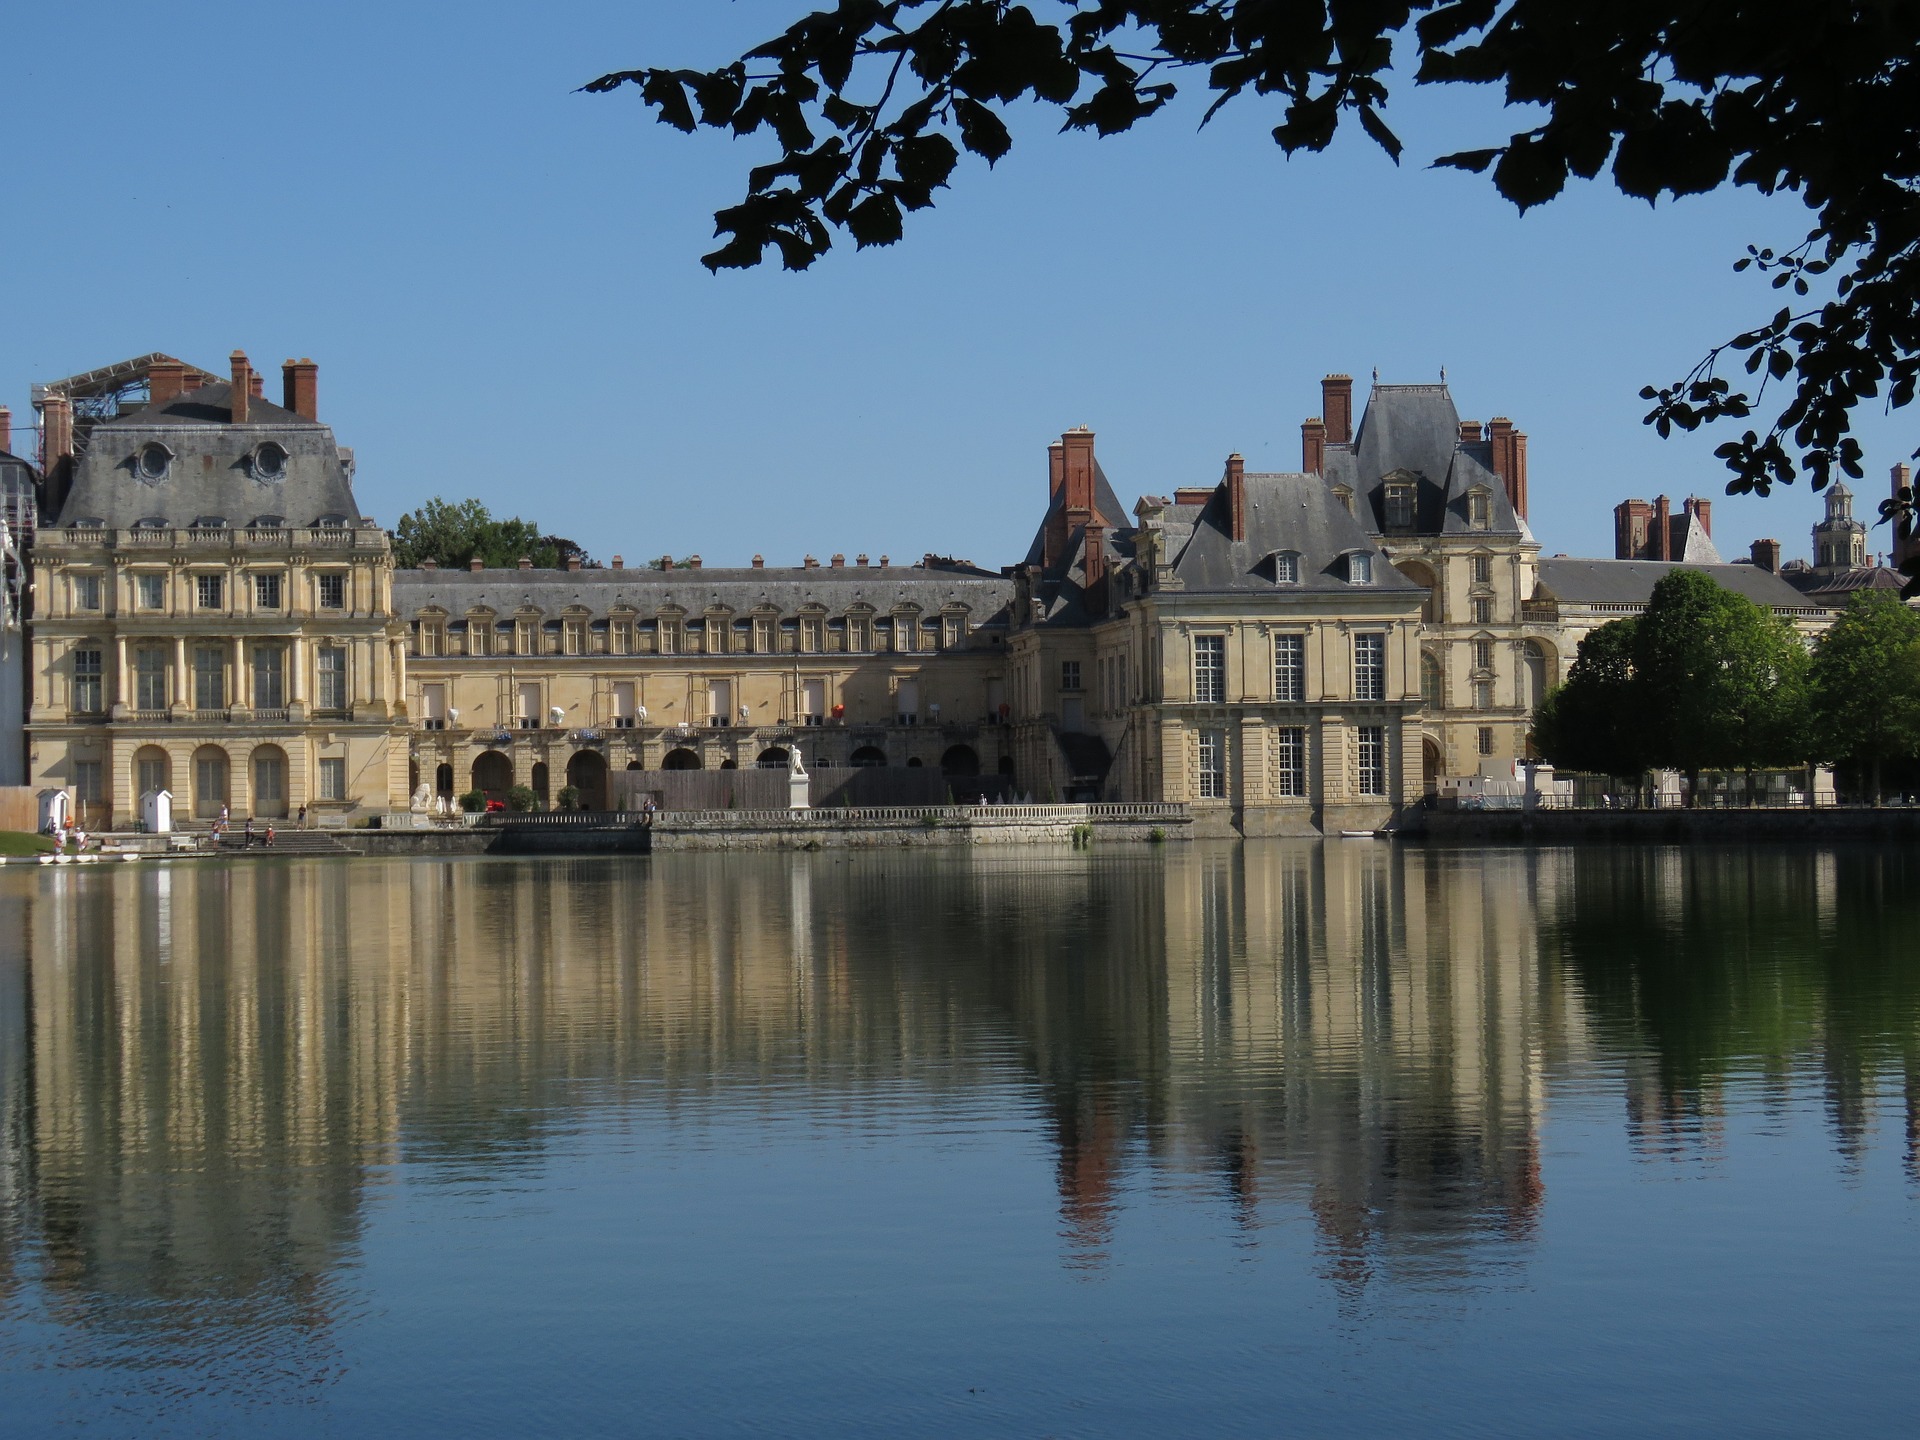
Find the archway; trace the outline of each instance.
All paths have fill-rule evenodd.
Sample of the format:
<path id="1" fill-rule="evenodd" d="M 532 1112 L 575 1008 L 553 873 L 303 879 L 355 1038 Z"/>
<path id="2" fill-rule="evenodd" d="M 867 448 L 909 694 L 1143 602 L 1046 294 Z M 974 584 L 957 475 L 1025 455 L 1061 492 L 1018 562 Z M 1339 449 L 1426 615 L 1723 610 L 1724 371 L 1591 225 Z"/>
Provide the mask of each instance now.
<path id="1" fill-rule="evenodd" d="M 1441 610 L 1439 585 L 1433 570 L 1421 561 L 1409 560 L 1398 564 L 1394 567 L 1408 579 L 1429 592 L 1422 601 L 1421 618 L 1424 624 L 1439 623 Z"/>
<path id="2" fill-rule="evenodd" d="M 942 756 L 940 766 L 943 774 L 949 777 L 977 777 L 980 773 L 980 763 L 978 755 L 970 746 L 956 745 L 949 748 Z"/>
<path id="3" fill-rule="evenodd" d="M 1432 737 L 1424 737 L 1422 743 L 1422 759 L 1423 793 L 1428 796 L 1438 795 L 1438 782 L 1443 770 L 1443 764 L 1440 746 Z"/>
<path id="4" fill-rule="evenodd" d="M 997 771 L 1000 775 L 1010 778 L 1015 774 L 1014 762 L 1011 755 L 1001 755 L 997 765 Z"/>
<path id="5" fill-rule="evenodd" d="M 574 753 L 566 768 L 567 784 L 579 792 L 578 806 L 583 810 L 600 811 L 607 809 L 607 761 L 597 751 L 584 750 Z"/>
<path id="6" fill-rule="evenodd" d="M 702 768 L 700 757 L 695 751 L 682 747 L 671 751 L 663 758 L 661 769 L 666 770 L 697 770 Z"/>
<path id="7" fill-rule="evenodd" d="M 550 785 L 549 768 L 546 762 L 536 762 L 531 768 L 531 787 L 534 792 L 538 806 L 543 809 L 547 807 L 550 801 Z"/>
<path id="8" fill-rule="evenodd" d="M 137 810 L 139 799 L 150 791 L 171 789 L 170 757 L 160 746 L 148 745 L 138 749 L 133 757 L 134 798 Z"/>
<path id="9" fill-rule="evenodd" d="M 1550 682 L 1550 664 L 1546 648 L 1537 640 L 1527 640 L 1522 647 L 1520 675 L 1522 689 L 1521 704 L 1529 711 L 1537 708 L 1544 699 Z"/>
<path id="10" fill-rule="evenodd" d="M 855 749 L 850 758 L 850 765 L 854 767 L 884 767 L 888 763 L 883 751 L 876 746 L 867 745 Z"/>
<path id="11" fill-rule="evenodd" d="M 288 814 L 288 764 L 285 752 L 278 745 L 256 746 L 251 755 L 252 795 L 251 814 L 263 818 L 285 818 Z"/>
<path id="12" fill-rule="evenodd" d="M 790 763 L 790 753 L 785 747 L 773 746 L 762 751 L 756 761 L 757 768 L 783 769 L 788 768 Z"/>
<path id="13" fill-rule="evenodd" d="M 476 757 L 471 772 L 473 789 L 483 792 L 489 800 L 504 800 L 513 783 L 512 765 L 508 757 L 499 751 L 489 750 Z"/>
<path id="14" fill-rule="evenodd" d="M 629 761 L 626 767 L 626 771 L 639 771 L 644 768 L 638 759 Z"/>
<path id="15" fill-rule="evenodd" d="M 435 768 L 435 794 L 444 797 L 450 797 L 454 792 L 454 770 L 451 764 L 442 763 Z"/>
<path id="16" fill-rule="evenodd" d="M 1420 662 L 1421 692 L 1425 706 L 1430 710 L 1444 709 L 1444 692 L 1443 673 L 1437 658 L 1432 652 L 1422 651 Z"/>
<path id="17" fill-rule="evenodd" d="M 193 813 L 195 818 L 209 820 L 218 818 L 222 807 L 227 805 L 229 796 L 229 759 L 224 749 L 215 745 L 204 745 L 195 750 L 193 757 Z"/>
<path id="18" fill-rule="evenodd" d="M 730 757 L 721 761 L 719 768 L 722 770 L 734 770 L 738 768 L 736 761 Z"/>

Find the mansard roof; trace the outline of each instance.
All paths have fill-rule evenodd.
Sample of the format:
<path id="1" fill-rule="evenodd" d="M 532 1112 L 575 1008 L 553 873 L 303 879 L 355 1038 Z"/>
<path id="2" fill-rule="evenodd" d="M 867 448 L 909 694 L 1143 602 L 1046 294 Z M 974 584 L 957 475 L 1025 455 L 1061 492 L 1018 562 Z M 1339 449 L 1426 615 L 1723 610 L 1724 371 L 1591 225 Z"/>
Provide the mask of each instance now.
<path id="1" fill-rule="evenodd" d="M 1311 593 L 1418 592 L 1422 589 L 1393 568 L 1373 537 L 1316 475 L 1282 472 L 1245 474 L 1245 539 L 1232 540 L 1229 500 L 1223 483 L 1202 506 L 1173 506 L 1165 512 L 1175 574 L 1188 592 Z M 1345 579 L 1345 558 L 1358 551 L 1376 556 L 1371 584 L 1355 586 Z M 1288 552 L 1299 555 L 1298 583 L 1276 586 L 1271 557 Z"/>
<path id="2" fill-rule="evenodd" d="M 523 570 L 398 570 L 394 578 L 395 611 L 407 617 L 434 606 L 456 617 L 481 606 L 505 614 L 531 606 L 551 615 L 577 606 L 602 619 L 623 605 L 647 616 L 674 606 L 694 616 L 716 607 L 741 615 L 769 606 L 788 616 L 815 605 L 836 616 L 863 604 L 884 615 L 903 605 L 934 615 L 951 605 L 965 608 L 974 627 L 1000 618 L 1012 595 L 1012 582 L 1004 577 L 914 566 L 910 567 L 823 567 L 797 570 L 760 568 Z"/>
<path id="3" fill-rule="evenodd" d="M 351 489 L 348 454 L 337 447 L 330 427 L 256 397 L 250 397 L 246 424 L 233 424 L 230 384 L 216 381 L 157 406 L 145 406 L 94 425 L 56 525 L 84 519 L 112 528 L 130 528 L 138 522 L 159 520 L 170 526 L 189 526 L 204 516 L 221 516 L 230 526 L 243 527 L 259 516 L 277 516 L 299 528 L 324 520 L 352 524 L 362 519 Z M 251 458 L 265 441 L 276 442 L 286 453 L 284 468 L 276 479 L 260 478 Z M 144 479 L 137 458 L 149 443 L 163 445 L 172 458 L 163 479 Z"/>
<path id="4" fill-rule="evenodd" d="M 1371 534 L 1383 533 L 1385 525 L 1385 479 L 1402 471 L 1416 476 L 1415 531 L 1422 534 L 1479 534 L 1531 536 L 1525 522 L 1514 512 L 1503 483 L 1493 469 L 1491 441 L 1461 442 L 1459 413 L 1445 384 L 1374 384 L 1357 432 L 1349 445 L 1326 445 L 1324 474 L 1328 486 L 1343 485 L 1354 492 L 1357 515 Z M 1470 521 L 1467 497 L 1478 488 L 1489 495 L 1488 525 L 1476 528 Z"/>
<path id="5" fill-rule="evenodd" d="M 1815 609 L 1818 605 L 1778 575 L 1750 564 L 1693 564 L 1644 560 L 1583 559 L 1558 556 L 1540 558 L 1538 588 L 1543 597 L 1565 604 L 1646 604 L 1659 581 L 1678 569 L 1696 570 L 1711 577 L 1716 583 L 1763 606 L 1778 609 Z"/>

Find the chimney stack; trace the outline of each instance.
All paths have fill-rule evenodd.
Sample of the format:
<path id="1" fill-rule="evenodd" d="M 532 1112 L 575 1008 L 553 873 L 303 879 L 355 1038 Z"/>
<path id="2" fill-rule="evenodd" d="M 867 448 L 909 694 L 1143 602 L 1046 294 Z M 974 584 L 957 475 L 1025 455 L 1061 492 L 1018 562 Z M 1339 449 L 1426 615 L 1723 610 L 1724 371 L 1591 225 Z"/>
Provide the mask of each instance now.
<path id="1" fill-rule="evenodd" d="M 530 557 L 523 556 L 518 559 L 518 568 L 522 571 L 530 571 L 533 567 Z"/>
<path id="2" fill-rule="evenodd" d="M 809 554 L 804 557 L 803 564 L 803 569 L 809 570 L 818 568 L 819 563 L 816 557 Z"/>
<path id="3" fill-rule="evenodd" d="M 698 570 L 702 568 L 702 559 L 700 555 L 696 554 L 688 557 L 688 568 Z"/>
<path id="4" fill-rule="evenodd" d="M 1077 510 L 1087 512 L 1081 522 L 1090 517 L 1094 507 L 1095 484 L 1094 433 L 1084 425 L 1063 434 L 1063 506 L 1070 512 Z"/>
<path id="5" fill-rule="evenodd" d="M 427 572 L 433 572 L 437 571 L 438 567 L 437 561 L 432 558 L 426 558 L 421 561 L 420 569 Z"/>
<path id="6" fill-rule="evenodd" d="M 1060 441 L 1048 444 L 1049 474 L 1049 500 L 1059 494 L 1064 477 L 1064 448 Z"/>
<path id="7" fill-rule="evenodd" d="M 1525 520 L 1527 508 L 1526 437 L 1515 430 L 1512 422 L 1505 417 L 1496 416 L 1489 423 L 1486 436 L 1491 443 L 1492 468 L 1501 481 L 1516 515 Z"/>
<path id="8" fill-rule="evenodd" d="M 49 395 L 42 404 L 43 441 L 41 463 L 42 471 L 50 476 L 58 464 L 73 455 L 72 414 L 70 399 L 63 395 Z"/>
<path id="9" fill-rule="evenodd" d="M 844 568 L 845 564 L 845 558 L 844 553 L 836 553 L 831 556 L 830 564 L 831 568 Z"/>
<path id="10" fill-rule="evenodd" d="M 251 391 L 251 368 L 245 353 L 237 349 L 230 355 L 231 371 L 230 398 L 231 418 L 233 424 L 244 424 L 248 422 Z"/>
<path id="11" fill-rule="evenodd" d="M 11 437 L 12 417 L 10 408 L 4 405 L 0 405 L 0 452 L 11 453 Z"/>
<path id="12" fill-rule="evenodd" d="M 1302 444 L 1302 470 L 1310 474 L 1324 474 L 1327 428 L 1323 418 L 1315 416 L 1304 421 L 1301 426 Z"/>
<path id="13" fill-rule="evenodd" d="M 611 557 L 610 568 L 614 570 L 623 570 L 624 567 L 623 556 L 617 554 Z"/>
<path id="14" fill-rule="evenodd" d="M 1484 437 L 1482 425 L 1478 420 L 1464 420 L 1459 422 L 1459 441 L 1461 445 L 1475 444 L 1481 442 Z"/>
<path id="15" fill-rule="evenodd" d="M 1667 496 L 1663 494 L 1656 497 L 1653 529 L 1651 558 L 1662 561 L 1671 560 L 1671 517 L 1670 502 Z"/>
<path id="16" fill-rule="evenodd" d="M 864 553 L 856 555 L 856 565 L 860 568 L 868 568 L 869 564 L 869 557 Z"/>
<path id="17" fill-rule="evenodd" d="M 880 558 L 879 563 L 879 567 L 883 570 L 887 569 L 889 565 L 889 557 L 883 554 Z"/>
<path id="18" fill-rule="evenodd" d="M 1686 512 L 1697 518 L 1704 533 L 1711 537 L 1711 500 L 1689 497 L 1685 503 Z"/>
<path id="19" fill-rule="evenodd" d="M 157 409 L 170 403 L 183 393 L 186 367 L 180 362 L 168 360 L 156 363 L 148 371 L 149 408 Z"/>
<path id="20" fill-rule="evenodd" d="M 264 398 L 264 373 L 256 371 L 249 371 L 249 394 L 251 398 Z"/>
<path id="21" fill-rule="evenodd" d="M 756 554 L 752 557 L 751 568 L 758 570 L 764 568 L 764 557 L 760 554 Z"/>
<path id="22" fill-rule="evenodd" d="M 305 357 L 299 360 L 288 359 L 283 364 L 283 407 L 309 420 L 317 420 L 317 364 Z"/>
<path id="23" fill-rule="evenodd" d="M 205 384 L 206 378 L 199 370 L 189 370 L 183 375 L 181 390 L 182 394 L 196 392 Z"/>
<path id="24" fill-rule="evenodd" d="M 1352 379 L 1350 375 L 1337 374 L 1324 377 L 1322 383 L 1323 400 L 1322 411 L 1326 427 L 1326 437 L 1328 444 L 1349 445 L 1352 439 Z"/>
<path id="25" fill-rule="evenodd" d="M 1104 548 L 1105 526 L 1096 521 L 1085 526 L 1084 569 L 1084 590 L 1090 611 L 1096 615 L 1106 613 L 1105 599 L 1106 559 Z"/>
<path id="26" fill-rule="evenodd" d="M 470 558 L 469 565 L 470 572 L 479 572 L 486 568 L 483 557 L 476 555 Z"/>
<path id="27" fill-rule="evenodd" d="M 1754 567 L 1776 575 L 1780 571 L 1782 549 L 1780 541 L 1773 539 L 1762 539 L 1753 541 L 1749 550 Z"/>
<path id="28" fill-rule="evenodd" d="M 580 556 L 576 553 L 572 553 L 567 557 L 565 569 L 570 572 L 576 572 L 582 570 L 582 562 Z"/>
<path id="29" fill-rule="evenodd" d="M 1228 505 L 1230 538 L 1236 543 L 1246 539 L 1244 467 L 1243 457 L 1236 453 L 1229 456 L 1226 462 L 1224 482 Z"/>

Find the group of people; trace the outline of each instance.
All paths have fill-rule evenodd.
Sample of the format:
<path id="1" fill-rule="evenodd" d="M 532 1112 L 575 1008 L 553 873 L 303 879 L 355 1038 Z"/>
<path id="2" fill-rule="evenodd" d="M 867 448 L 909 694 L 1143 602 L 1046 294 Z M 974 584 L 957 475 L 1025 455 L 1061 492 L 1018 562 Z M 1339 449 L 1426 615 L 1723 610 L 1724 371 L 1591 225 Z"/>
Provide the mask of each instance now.
<path id="1" fill-rule="evenodd" d="M 270 820 L 265 824 L 263 835 L 256 837 L 254 817 L 248 816 L 243 825 L 243 848 L 252 849 L 259 837 L 264 848 L 271 848 L 275 841 L 275 829 Z M 230 831 L 229 807 L 223 804 L 212 826 L 212 831 L 216 846 Z M 304 829 L 306 811 L 303 805 L 300 810 L 298 824 Z"/>

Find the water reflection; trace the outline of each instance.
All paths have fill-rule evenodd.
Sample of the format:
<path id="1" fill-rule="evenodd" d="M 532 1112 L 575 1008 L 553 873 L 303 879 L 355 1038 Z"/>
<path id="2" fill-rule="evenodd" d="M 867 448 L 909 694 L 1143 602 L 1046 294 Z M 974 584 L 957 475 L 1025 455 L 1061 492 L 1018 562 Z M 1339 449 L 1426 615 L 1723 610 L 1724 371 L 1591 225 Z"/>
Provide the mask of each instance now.
<path id="1" fill-rule="evenodd" d="M 6 872 L 0 892 L 0 1318 L 55 1325 L 82 1364 L 135 1356 L 285 1397 L 331 1375 L 370 1192 L 396 1164 L 486 1185 L 538 1167 L 596 1116 L 631 1110 L 679 1127 L 849 1127 L 906 1147 L 939 1130 L 941 1114 L 1024 1116 L 1049 1144 L 1064 1264 L 1096 1271 L 1112 1258 L 1129 1197 L 1144 1185 L 1222 1206 L 1249 1247 L 1274 1220 L 1310 1216 L 1322 1279 L 1349 1303 L 1375 1285 L 1468 1288 L 1526 1263 L 1543 1212 L 1542 1129 L 1556 1084 L 1614 1087 L 1633 1143 L 1645 1157 L 1716 1155 L 1731 1086 L 1750 1085 L 1771 1106 L 1817 1074 L 1842 1164 L 1858 1167 L 1886 1084 L 1904 1093 L 1908 1166 L 1917 1164 L 1920 973 L 1897 953 L 1919 893 L 1914 860 L 1862 852 L 1608 850 L 1463 852 L 1360 843 L 1274 844 L 1085 855 L 659 856 L 646 863 L 356 862 Z"/>

